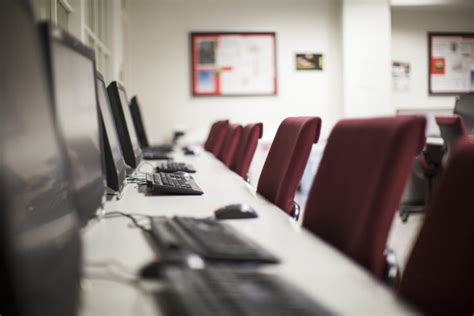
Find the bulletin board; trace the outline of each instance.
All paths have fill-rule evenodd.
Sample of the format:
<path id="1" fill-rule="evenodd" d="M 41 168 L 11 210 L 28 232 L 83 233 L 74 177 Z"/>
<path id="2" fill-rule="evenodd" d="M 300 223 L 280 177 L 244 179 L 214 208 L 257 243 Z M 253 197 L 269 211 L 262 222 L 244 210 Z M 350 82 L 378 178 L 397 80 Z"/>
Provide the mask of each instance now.
<path id="1" fill-rule="evenodd" d="M 272 32 L 245 32 L 241 33 L 229 32 L 190 33 L 191 43 L 192 69 L 192 96 L 242 96 L 277 95 L 276 44 L 276 34 Z"/>
<path id="2" fill-rule="evenodd" d="M 456 95 L 470 92 L 474 92 L 474 33 L 428 33 L 429 59 L 429 95 Z"/>

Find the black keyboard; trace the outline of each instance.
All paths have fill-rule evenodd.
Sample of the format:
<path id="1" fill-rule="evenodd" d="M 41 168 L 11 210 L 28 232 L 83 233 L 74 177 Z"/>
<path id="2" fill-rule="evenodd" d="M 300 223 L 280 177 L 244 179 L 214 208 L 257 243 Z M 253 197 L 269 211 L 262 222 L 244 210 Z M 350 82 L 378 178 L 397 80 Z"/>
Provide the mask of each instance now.
<path id="1" fill-rule="evenodd" d="M 145 150 L 158 151 L 165 153 L 169 153 L 173 151 L 174 147 L 174 145 L 168 144 L 163 144 L 161 145 L 156 145 L 145 148 L 147 149 Z"/>
<path id="2" fill-rule="evenodd" d="M 143 154 L 143 159 L 148 160 L 172 160 L 173 158 L 161 152 L 144 151 Z"/>
<path id="3" fill-rule="evenodd" d="M 159 305 L 166 315 L 195 316 L 252 316 L 291 316 L 334 315 L 331 311 L 316 303 L 301 291 L 277 276 L 254 271 L 243 271 L 220 268 L 209 268 L 201 270 L 194 270 L 175 267 L 168 267 L 164 272 L 166 290 L 157 294 L 156 298 Z"/>
<path id="4" fill-rule="evenodd" d="M 164 162 L 160 164 L 160 165 L 156 167 L 156 171 L 159 172 L 173 173 L 174 172 L 181 171 L 189 173 L 194 173 L 197 171 L 190 165 L 185 163 L 168 161 L 169 162 Z"/>
<path id="5" fill-rule="evenodd" d="M 173 158 L 169 156 L 168 156 L 166 151 L 152 149 L 150 148 L 146 148 L 142 150 L 143 154 L 143 159 L 148 160 L 170 160 Z"/>
<path id="6" fill-rule="evenodd" d="M 279 261 L 276 257 L 265 250 L 250 240 L 239 234 L 228 225 L 213 219 L 201 219 L 185 217 L 176 217 L 172 218 L 154 218 L 151 223 L 151 235 L 153 240 L 161 251 L 161 255 L 167 255 L 172 256 L 177 252 L 189 251 L 198 255 L 207 260 L 218 261 L 246 262 L 267 263 L 278 263 Z"/>
<path id="7" fill-rule="evenodd" d="M 146 173 L 146 182 L 149 189 L 152 193 L 161 194 L 165 194 L 200 195 L 204 193 L 191 177 L 187 176 L 170 173 L 158 172 L 160 173 Z"/>

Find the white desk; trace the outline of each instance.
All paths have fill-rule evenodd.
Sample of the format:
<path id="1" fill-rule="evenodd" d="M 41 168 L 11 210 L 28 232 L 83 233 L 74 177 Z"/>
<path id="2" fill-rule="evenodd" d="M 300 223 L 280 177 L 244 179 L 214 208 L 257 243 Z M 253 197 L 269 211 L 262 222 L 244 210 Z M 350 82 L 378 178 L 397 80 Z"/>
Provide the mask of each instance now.
<path id="1" fill-rule="evenodd" d="M 250 237 L 282 259 L 282 264 L 262 266 L 262 270 L 279 275 L 302 289 L 318 303 L 336 314 L 367 315 L 398 315 L 415 314 L 414 310 L 396 298 L 392 291 L 374 279 L 371 275 L 333 248 L 300 227 L 278 208 L 256 194 L 255 190 L 211 155 L 205 152 L 197 156 L 183 156 L 176 153 L 177 160 L 192 163 L 198 172 L 193 177 L 205 193 L 201 196 L 147 196 L 138 192 L 136 184 L 127 184 L 120 200 L 107 202 L 105 207 L 106 211 L 118 211 L 163 216 L 181 215 L 199 217 L 207 217 L 213 215 L 213 211 L 220 206 L 238 202 L 248 203 L 256 209 L 259 215 L 257 219 L 226 221 L 242 233 Z M 123 269 L 100 267 L 101 262 L 114 260 L 126 267 L 127 271 L 136 272 L 139 268 L 153 259 L 155 255 L 141 231 L 130 224 L 130 220 L 126 218 L 109 218 L 90 223 L 83 232 L 85 269 L 86 275 L 83 284 L 83 292 L 82 315 L 160 315 L 149 291 L 139 289 L 131 284 L 99 279 L 108 276 L 115 279 L 117 274 L 123 275 Z M 161 285 L 158 281 L 139 282 L 147 288 Z M 142 166 L 142 170 L 150 170 L 150 167 Z"/>

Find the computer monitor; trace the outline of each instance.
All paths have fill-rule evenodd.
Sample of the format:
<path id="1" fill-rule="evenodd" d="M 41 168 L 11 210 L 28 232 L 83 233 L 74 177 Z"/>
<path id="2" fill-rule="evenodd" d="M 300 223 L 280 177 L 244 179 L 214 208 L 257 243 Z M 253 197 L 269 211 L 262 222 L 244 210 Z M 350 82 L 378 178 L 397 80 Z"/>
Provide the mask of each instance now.
<path id="1" fill-rule="evenodd" d="M 457 114 L 463 118 L 464 125 L 466 129 L 469 133 L 474 133 L 474 92 L 472 93 L 465 94 L 457 98 L 455 103 L 454 114 Z"/>
<path id="2" fill-rule="evenodd" d="M 99 115 L 101 120 L 101 124 L 103 139 L 103 154 L 105 158 L 105 166 L 107 185 L 110 189 L 116 192 L 120 192 L 123 187 L 126 174 L 126 165 L 121 150 L 118 136 L 110 105 L 105 83 L 102 75 L 96 71 L 99 109 L 100 110 Z"/>
<path id="3" fill-rule="evenodd" d="M 94 51 L 84 45 L 80 41 L 58 28 L 46 23 L 41 23 L 40 28 L 43 33 L 51 81 L 51 88 L 54 100 L 54 113 L 65 142 L 69 161 L 68 168 L 71 174 L 74 191 L 74 200 L 81 220 L 84 225 L 93 215 L 96 211 L 102 208 L 105 196 L 105 182 L 103 174 L 103 159 L 101 153 L 101 139 L 98 112 L 95 69 L 95 56 Z"/>
<path id="4" fill-rule="evenodd" d="M 65 167 L 65 150 L 61 144 L 53 117 L 44 57 L 32 11 L 27 0 L 1 0 L 0 5 L 0 41 L 4 44 L 0 51 L 0 220 L 0 314 L 8 315 L 75 315 L 79 306 L 81 267 L 81 248 L 78 219 L 68 190 L 69 184 Z"/>
<path id="5" fill-rule="evenodd" d="M 132 117 L 130 112 L 126 94 L 124 87 L 119 83 L 114 81 L 109 84 L 107 89 L 112 110 L 114 117 L 121 146 L 125 161 L 131 168 L 136 168 L 141 161 L 143 155 L 135 129 Z"/>
<path id="6" fill-rule="evenodd" d="M 140 143 L 141 147 L 144 148 L 150 147 L 148 139 L 146 133 L 138 101 L 137 96 L 133 96 L 130 102 L 130 109 L 134 124 L 135 129 Z"/>

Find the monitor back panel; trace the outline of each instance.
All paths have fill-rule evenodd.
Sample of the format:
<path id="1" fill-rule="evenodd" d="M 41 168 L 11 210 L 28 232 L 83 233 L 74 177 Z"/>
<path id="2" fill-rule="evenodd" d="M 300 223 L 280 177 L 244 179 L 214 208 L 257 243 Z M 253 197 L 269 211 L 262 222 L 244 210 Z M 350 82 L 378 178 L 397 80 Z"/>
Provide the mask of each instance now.
<path id="1" fill-rule="evenodd" d="M 137 96 L 135 96 L 131 99 L 130 104 L 130 109 L 132 116 L 136 132 L 142 148 L 146 148 L 150 146 L 149 143 L 146 133 L 143 121 L 143 117 L 142 117 L 138 101 Z"/>
<path id="2" fill-rule="evenodd" d="M 41 24 L 41 29 L 44 34 L 46 52 L 48 57 L 52 91 L 54 99 L 54 113 L 62 136 L 65 143 L 69 161 L 68 170 L 70 171 L 74 190 L 74 200 L 81 220 L 84 225 L 103 204 L 105 193 L 105 183 L 103 175 L 104 164 L 101 152 L 101 139 L 98 113 L 95 68 L 95 56 L 94 51 L 84 45 L 78 40 L 60 29 L 48 24 Z"/>
<path id="3" fill-rule="evenodd" d="M 112 191 L 120 192 L 123 187 L 126 174 L 126 165 L 121 151 L 119 138 L 117 132 L 104 80 L 101 74 L 97 72 L 97 82 L 98 98 L 103 139 L 103 151 L 105 162 L 107 185 Z"/>
<path id="4" fill-rule="evenodd" d="M 119 137 L 122 150 L 126 164 L 132 168 L 136 168 L 142 159 L 142 152 L 133 124 L 133 120 L 131 116 L 127 99 L 124 89 L 118 82 L 114 81 L 109 84 L 107 89 L 112 110 L 117 129 L 117 132 Z"/>
<path id="5" fill-rule="evenodd" d="M 79 304 L 81 269 L 81 245 L 79 235 L 79 222 L 71 199 L 65 163 L 65 149 L 59 139 L 58 130 L 53 117 L 50 90 L 43 51 L 31 8 L 28 1 L 18 0 L 1 0 L 0 5 L 0 38 L 3 43 L 9 43 L 0 50 L 0 207 L 0 246 L 1 294 L 7 293 L 8 301 L 1 301 L 2 315 L 76 315 Z"/>

